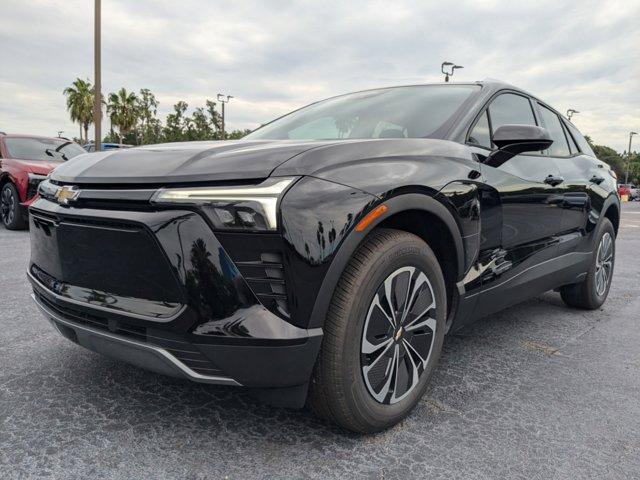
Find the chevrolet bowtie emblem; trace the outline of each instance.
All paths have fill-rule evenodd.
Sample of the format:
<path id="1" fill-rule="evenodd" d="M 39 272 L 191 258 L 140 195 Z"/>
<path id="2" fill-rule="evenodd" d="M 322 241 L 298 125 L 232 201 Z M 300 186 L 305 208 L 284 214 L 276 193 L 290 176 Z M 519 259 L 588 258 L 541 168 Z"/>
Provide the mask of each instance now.
<path id="1" fill-rule="evenodd" d="M 62 186 L 55 192 L 55 197 L 59 204 L 67 205 L 71 202 L 76 200 L 80 194 L 80 190 L 79 190 L 74 186 Z"/>

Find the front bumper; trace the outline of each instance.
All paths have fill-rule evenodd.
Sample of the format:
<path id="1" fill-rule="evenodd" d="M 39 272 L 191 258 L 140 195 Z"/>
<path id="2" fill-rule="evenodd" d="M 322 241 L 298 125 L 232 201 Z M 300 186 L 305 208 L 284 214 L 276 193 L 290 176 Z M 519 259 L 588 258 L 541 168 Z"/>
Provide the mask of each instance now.
<path id="1" fill-rule="evenodd" d="M 204 375 L 196 372 L 189 367 L 166 349 L 151 344 L 145 343 L 77 323 L 59 314 L 34 293 L 31 295 L 34 301 L 43 314 L 62 336 L 88 349 L 112 358 L 123 361 L 154 372 L 170 376 L 185 378 L 197 382 L 226 385 L 241 386 L 238 382 L 230 378 L 219 375 Z"/>
<path id="2" fill-rule="evenodd" d="M 274 236 L 230 237 L 214 233 L 209 227 L 205 216 L 193 211 L 115 210 L 100 208 L 66 208 L 44 199 L 38 199 L 30 210 L 32 257 L 28 272 L 38 307 L 65 337 L 88 349 L 164 374 L 186 378 L 192 381 L 259 388 L 287 388 L 307 384 L 321 344 L 322 330 L 302 328 L 291 323 L 286 315 L 287 299 L 286 281 L 278 264 L 279 239 Z"/>

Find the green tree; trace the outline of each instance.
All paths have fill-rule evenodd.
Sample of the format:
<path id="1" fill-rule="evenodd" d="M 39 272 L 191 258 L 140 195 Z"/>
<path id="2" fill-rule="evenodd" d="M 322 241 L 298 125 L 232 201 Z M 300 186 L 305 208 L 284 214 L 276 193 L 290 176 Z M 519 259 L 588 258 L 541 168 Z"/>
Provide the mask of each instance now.
<path id="1" fill-rule="evenodd" d="M 66 97 L 66 105 L 72 121 L 80 124 L 80 142 L 84 143 L 88 142 L 88 131 L 89 125 L 93 123 L 93 113 L 94 89 L 89 80 L 84 80 L 77 78 L 70 87 L 65 88 L 63 93 Z"/>
<path id="2" fill-rule="evenodd" d="M 112 126 L 117 127 L 119 139 L 121 144 L 123 143 L 123 137 L 133 130 L 137 123 L 139 114 L 138 103 L 138 98 L 133 92 L 129 92 L 123 87 L 116 93 L 110 93 L 108 99 L 107 110 Z"/>
<path id="3" fill-rule="evenodd" d="M 185 101 L 180 101 L 173 106 L 174 112 L 166 116 L 166 123 L 162 130 L 163 134 L 163 141 L 170 142 L 186 141 L 186 135 L 185 128 L 186 122 L 185 115 L 188 105 Z"/>
<path id="4" fill-rule="evenodd" d="M 239 139 L 245 136 L 250 133 L 251 133 L 252 130 L 248 129 L 245 129 L 241 130 L 234 130 L 231 132 L 227 134 L 227 138 L 230 139 Z"/>
<path id="5" fill-rule="evenodd" d="M 161 122 L 157 117 L 157 111 L 159 103 L 154 94 L 148 89 L 145 88 L 140 90 L 140 94 L 137 101 L 138 113 L 140 123 L 139 126 L 139 135 L 137 135 L 141 144 L 151 144 L 161 142 L 162 126 Z"/>
<path id="6" fill-rule="evenodd" d="M 585 138 L 591 147 L 598 159 L 608 164 L 614 171 L 618 177 L 618 181 L 620 182 L 624 181 L 625 163 L 623 157 L 615 150 L 609 147 L 595 144 L 590 136 L 585 136 Z"/>

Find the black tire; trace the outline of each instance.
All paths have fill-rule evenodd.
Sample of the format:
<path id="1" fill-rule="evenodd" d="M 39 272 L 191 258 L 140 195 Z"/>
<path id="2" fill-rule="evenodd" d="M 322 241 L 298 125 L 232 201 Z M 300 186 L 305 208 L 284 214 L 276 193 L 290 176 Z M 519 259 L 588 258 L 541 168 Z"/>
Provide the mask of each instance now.
<path id="1" fill-rule="evenodd" d="M 307 404 L 320 416 L 349 430 L 361 433 L 372 433 L 391 427 L 406 417 L 423 395 L 440 355 L 445 332 L 446 304 L 445 282 L 438 261 L 429 246 L 417 236 L 406 232 L 388 229 L 378 229 L 369 234 L 352 258 L 342 275 L 334 293 L 325 322 L 323 344 L 313 372 Z M 393 287 L 392 297 L 396 299 L 405 296 L 404 303 L 410 305 L 397 324 L 395 333 L 388 334 L 379 344 L 393 342 L 391 358 L 385 357 L 386 348 L 379 356 L 386 364 L 385 370 L 395 371 L 395 379 L 404 378 L 404 389 L 395 381 L 393 389 L 387 396 L 392 403 L 386 404 L 384 399 L 375 400 L 370 380 L 365 381 L 365 367 L 372 371 L 375 360 L 366 366 L 365 339 L 365 324 L 369 325 L 376 298 L 383 302 L 379 296 L 388 279 Z M 409 342 L 422 342 L 411 355 Z M 401 311 L 399 306 L 392 315 L 394 323 Z M 383 328 L 393 330 L 391 318 L 388 325 L 382 320 Z M 417 301 L 413 302 L 405 300 L 414 294 Z M 430 342 L 429 350 L 418 351 Z M 397 390 L 404 393 L 394 400 Z M 428 321 L 431 326 L 417 328 Z M 406 280 L 402 287 L 398 287 L 400 280 Z M 423 311 L 423 315 L 415 315 L 419 311 Z"/>
<path id="2" fill-rule="evenodd" d="M 20 202 L 18 193 L 15 187 L 12 183 L 6 183 L 0 191 L 0 217 L 5 227 L 9 230 L 19 230 L 27 228 L 27 223 L 20 209 Z"/>
<path id="3" fill-rule="evenodd" d="M 615 231 L 613 226 L 609 219 L 603 218 L 599 225 L 594 238 L 594 249 L 589 269 L 585 280 L 580 283 L 566 286 L 560 289 L 561 298 L 569 306 L 577 308 L 593 310 L 599 308 L 605 301 L 609 292 L 614 269 L 615 259 Z M 603 263 L 606 258 L 599 258 L 606 255 L 600 250 L 603 248 L 607 238 L 610 240 L 610 268 L 608 269 L 606 281 L 604 287 L 599 283 L 599 273 L 600 269 L 605 269 Z"/>

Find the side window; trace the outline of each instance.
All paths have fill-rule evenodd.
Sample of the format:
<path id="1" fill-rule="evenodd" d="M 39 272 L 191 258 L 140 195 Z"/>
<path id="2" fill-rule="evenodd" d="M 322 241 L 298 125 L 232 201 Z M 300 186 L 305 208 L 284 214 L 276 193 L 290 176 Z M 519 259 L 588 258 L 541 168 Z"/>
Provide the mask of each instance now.
<path id="1" fill-rule="evenodd" d="M 551 156 L 562 157 L 566 157 L 570 155 L 570 150 L 560 119 L 557 114 L 540 104 L 538 104 L 540 109 L 541 117 L 543 125 L 549 132 L 552 139 L 553 139 L 553 143 L 549 149 L 549 153 Z"/>
<path id="2" fill-rule="evenodd" d="M 476 123 L 468 138 L 468 142 L 482 147 L 491 148 L 491 134 L 489 126 L 488 116 L 486 110 Z"/>
<path id="3" fill-rule="evenodd" d="M 562 124 L 566 138 L 569 143 L 569 148 L 572 154 L 574 155 L 579 153 L 580 151 L 575 141 L 571 135 L 568 130 L 568 128 L 564 122 L 562 122 Z"/>
<path id="4" fill-rule="evenodd" d="M 531 104 L 528 98 L 520 95 L 507 93 L 499 96 L 489 105 L 489 114 L 493 132 L 502 125 L 511 124 L 537 125 Z"/>
<path id="5" fill-rule="evenodd" d="M 594 153 L 589 144 L 579 131 L 574 125 L 569 122 L 565 122 L 565 124 L 568 128 L 571 135 L 577 144 L 579 148 L 582 153 L 589 156 L 596 157 L 595 153 Z"/>

